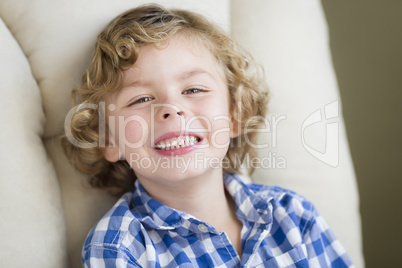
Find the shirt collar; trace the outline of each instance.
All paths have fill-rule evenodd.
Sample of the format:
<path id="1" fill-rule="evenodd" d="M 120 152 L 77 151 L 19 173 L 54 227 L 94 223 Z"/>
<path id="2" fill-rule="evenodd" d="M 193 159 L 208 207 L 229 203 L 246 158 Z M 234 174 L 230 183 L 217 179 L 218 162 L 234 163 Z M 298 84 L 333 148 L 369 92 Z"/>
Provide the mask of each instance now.
<path id="1" fill-rule="evenodd" d="M 133 210 L 135 211 L 134 216 L 145 225 L 153 229 L 166 230 L 171 230 L 184 224 L 184 222 L 193 217 L 187 213 L 169 207 L 150 197 L 139 181 L 137 179 L 135 183 L 135 188 L 133 196 Z M 236 214 L 239 219 L 244 222 L 252 222 L 262 224 L 268 224 L 272 223 L 272 206 L 270 202 L 272 198 L 268 199 L 255 193 L 235 174 L 224 174 L 223 181 L 228 192 L 232 197 L 236 205 Z"/>
<path id="2" fill-rule="evenodd" d="M 144 224 L 149 227 L 153 229 L 157 229 L 170 230 L 182 225 L 186 217 L 185 212 L 179 211 L 167 206 L 152 198 L 148 194 L 139 181 L 140 180 L 136 180 L 135 184 L 135 188 L 133 196 L 133 208 L 135 211 L 134 215 Z"/>
<path id="3" fill-rule="evenodd" d="M 272 215 L 273 207 L 271 203 L 273 197 L 268 197 L 265 195 L 255 192 L 247 185 L 235 174 L 224 174 L 224 183 L 227 190 L 232 197 L 236 205 L 236 211 L 237 217 L 241 220 L 248 222 L 252 222 L 262 224 L 268 224 L 272 223 Z"/>

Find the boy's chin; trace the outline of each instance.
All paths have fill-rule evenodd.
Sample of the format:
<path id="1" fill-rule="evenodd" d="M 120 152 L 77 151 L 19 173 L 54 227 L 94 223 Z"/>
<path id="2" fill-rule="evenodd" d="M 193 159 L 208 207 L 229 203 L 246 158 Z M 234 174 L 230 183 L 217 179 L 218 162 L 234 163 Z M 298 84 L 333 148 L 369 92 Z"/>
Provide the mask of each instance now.
<path id="1" fill-rule="evenodd" d="M 157 181 L 161 183 L 166 182 L 172 183 L 176 182 L 180 182 L 197 179 L 198 178 L 202 178 L 206 176 L 209 176 L 214 173 L 221 174 L 223 172 L 221 167 L 213 167 L 215 168 L 209 167 L 210 168 L 200 167 L 197 168 L 193 167 L 189 167 L 185 168 L 160 168 L 146 172 L 148 174 L 142 174 L 142 177 L 146 178 L 150 180 Z"/>

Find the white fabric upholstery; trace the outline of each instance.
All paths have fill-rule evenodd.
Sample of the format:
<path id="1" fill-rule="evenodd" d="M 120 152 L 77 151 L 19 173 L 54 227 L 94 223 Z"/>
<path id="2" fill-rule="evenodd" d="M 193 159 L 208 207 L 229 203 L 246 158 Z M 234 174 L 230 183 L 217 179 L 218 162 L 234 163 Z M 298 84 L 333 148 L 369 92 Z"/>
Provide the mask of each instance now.
<path id="1" fill-rule="evenodd" d="M 57 138 L 63 131 L 64 118 L 69 109 L 71 89 L 79 83 L 83 71 L 90 59 L 96 35 L 112 18 L 123 11 L 148 1 L 121 1 L 93 0 L 82 1 L 18 0 L 0 0 L 0 16 L 6 24 L 0 23 L 0 100 L 3 110 L 0 116 L 2 127 L 0 134 L 2 152 L 0 156 L 0 213 L 2 220 L 0 224 L 0 264 L 5 267 L 80 267 L 80 253 L 82 244 L 89 229 L 111 206 L 115 199 L 102 192 L 86 186 L 84 177 L 68 164 Z M 286 115 L 286 119 L 278 123 L 278 145 L 272 149 L 272 134 L 267 133 L 261 142 L 268 138 L 270 147 L 261 151 L 261 156 L 266 156 L 269 149 L 286 159 L 286 169 L 256 170 L 253 181 L 280 185 L 297 191 L 311 199 L 317 206 L 350 254 L 357 267 L 362 267 L 362 261 L 358 199 L 354 176 L 341 116 L 337 118 L 339 129 L 339 164 L 335 169 L 321 162 L 309 154 L 301 144 L 301 127 L 305 119 L 316 110 L 339 99 L 336 82 L 331 64 L 325 20 L 318 0 L 303 1 L 295 0 L 271 1 L 214 0 L 202 1 L 169 0 L 157 1 L 166 5 L 190 9 L 206 15 L 227 29 L 232 29 L 236 37 L 265 67 L 272 94 L 269 117 Z M 320 129 L 311 124 L 305 131 L 306 143 L 312 147 L 323 145 L 325 134 L 324 123 Z"/>
<path id="2" fill-rule="evenodd" d="M 4 23 L 0 19 L 0 105 L 2 109 L 0 116 L 1 129 L 0 134 L 1 145 L 0 162 L 0 263 L 2 267 L 31 267 L 32 263 L 37 267 L 63 267 L 67 257 L 66 244 L 65 225 L 59 186 L 55 170 L 46 152 L 41 139 L 45 121 L 39 88 L 32 75 L 28 61 Z"/>

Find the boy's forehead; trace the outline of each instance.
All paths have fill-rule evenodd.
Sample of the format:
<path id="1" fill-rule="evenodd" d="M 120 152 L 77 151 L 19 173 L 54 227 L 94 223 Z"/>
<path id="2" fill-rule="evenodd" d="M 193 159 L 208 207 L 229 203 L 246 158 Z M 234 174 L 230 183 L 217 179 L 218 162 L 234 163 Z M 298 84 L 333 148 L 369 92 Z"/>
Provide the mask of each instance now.
<path id="1" fill-rule="evenodd" d="M 149 84 L 157 78 L 158 72 L 166 72 L 174 78 L 178 80 L 184 80 L 199 75 L 205 75 L 215 80 L 220 78 L 226 81 L 222 66 L 207 46 L 197 38 L 190 38 L 185 35 L 176 35 L 170 39 L 156 44 L 148 44 L 141 46 L 138 50 L 138 57 L 134 64 L 129 68 L 123 71 L 122 89 L 133 86 L 145 86 Z"/>

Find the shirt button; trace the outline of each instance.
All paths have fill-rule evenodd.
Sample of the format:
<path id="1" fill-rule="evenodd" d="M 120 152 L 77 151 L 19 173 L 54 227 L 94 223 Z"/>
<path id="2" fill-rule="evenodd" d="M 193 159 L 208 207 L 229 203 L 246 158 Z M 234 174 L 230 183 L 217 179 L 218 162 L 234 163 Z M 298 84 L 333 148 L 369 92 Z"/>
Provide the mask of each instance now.
<path id="1" fill-rule="evenodd" d="M 207 232 L 208 231 L 208 227 L 207 226 L 203 224 L 199 224 L 198 227 L 198 229 L 202 232 Z"/>

